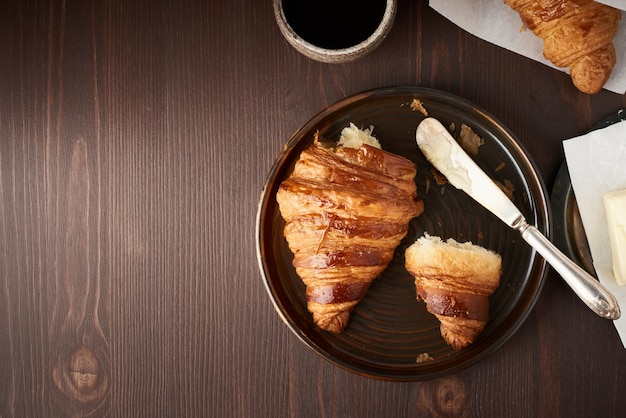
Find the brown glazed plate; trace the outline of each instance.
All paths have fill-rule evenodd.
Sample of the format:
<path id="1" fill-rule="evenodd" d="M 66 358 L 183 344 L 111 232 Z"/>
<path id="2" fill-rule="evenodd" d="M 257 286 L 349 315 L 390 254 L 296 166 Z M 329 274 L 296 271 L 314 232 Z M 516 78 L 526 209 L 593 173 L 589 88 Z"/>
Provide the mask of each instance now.
<path id="1" fill-rule="evenodd" d="M 266 288 L 279 316 L 303 343 L 333 364 L 360 375 L 384 380 L 409 381 L 432 379 L 460 371 L 482 360 L 504 344 L 522 324 L 535 304 L 543 285 L 547 269 L 545 261 L 512 230 L 464 193 L 449 185 L 437 185 L 431 172 L 432 167 L 415 144 L 415 129 L 425 116 L 410 106 L 414 99 L 421 101 L 428 113 L 458 133 L 462 124 L 470 126 L 484 141 L 475 160 L 493 178 L 502 183 L 511 182 L 514 192 L 514 201 L 529 222 L 549 236 L 550 210 L 545 187 L 532 162 L 513 134 L 491 115 L 463 99 L 441 91 L 417 87 L 388 87 L 365 92 L 347 98 L 323 110 L 302 126 L 287 143 L 271 169 L 259 201 L 256 230 L 258 263 Z M 283 236 L 284 225 L 275 198 L 280 183 L 288 177 L 301 151 L 312 144 L 314 133 L 318 131 L 324 139 L 337 141 L 341 130 L 351 122 L 360 127 L 374 126 L 374 133 L 384 149 L 412 160 L 418 167 L 416 181 L 419 197 L 424 200 L 425 212 L 411 221 L 408 234 L 396 251 L 393 260 L 383 274 L 373 282 L 362 301 L 353 310 L 348 327 L 340 336 L 317 329 L 306 307 L 304 286 L 292 267 L 292 255 Z M 490 298 L 490 320 L 477 340 L 467 348 L 457 351 L 448 346 L 441 337 L 438 320 L 426 311 L 425 302 L 417 302 L 413 277 L 404 268 L 404 250 L 424 233 L 474 243 L 498 252 L 504 261 L 500 286 Z M 434 360 L 418 363 L 416 358 L 426 352 Z"/>
<path id="2" fill-rule="evenodd" d="M 572 186 L 566 161 L 564 161 L 559 170 L 551 194 L 551 206 L 554 217 L 554 229 L 553 240 L 555 245 L 586 271 L 595 276 L 595 272 L 591 255 L 585 232 Z M 599 129 L 626 120 L 626 111 L 622 109 L 597 123 L 591 130 Z"/>

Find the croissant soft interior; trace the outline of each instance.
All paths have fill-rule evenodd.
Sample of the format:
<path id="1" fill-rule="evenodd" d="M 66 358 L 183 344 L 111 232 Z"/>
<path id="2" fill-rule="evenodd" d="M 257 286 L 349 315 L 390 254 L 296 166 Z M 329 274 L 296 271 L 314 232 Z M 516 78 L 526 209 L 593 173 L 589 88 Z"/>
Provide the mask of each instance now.
<path id="1" fill-rule="evenodd" d="M 501 270 L 501 258 L 498 254 L 470 242 L 460 243 L 452 239 L 444 241 L 439 238 L 426 235 L 407 248 L 405 264 L 407 269 L 415 278 L 417 299 L 426 301 L 427 310 L 439 319 L 441 335 L 449 345 L 458 350 L 471 344 L 483 330 L 489 318 L 489 297 L 499 285 Z"/>

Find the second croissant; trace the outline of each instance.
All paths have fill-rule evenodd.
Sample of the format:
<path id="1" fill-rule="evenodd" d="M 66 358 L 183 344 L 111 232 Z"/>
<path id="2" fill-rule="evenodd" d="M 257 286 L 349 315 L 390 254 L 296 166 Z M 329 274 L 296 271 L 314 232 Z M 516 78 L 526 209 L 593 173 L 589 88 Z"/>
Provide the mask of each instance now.
<path id="1" fill-rule="evenodd" d="M 590 0 L 503 0 L 512 8 L 518 12 L 525 26 L 544 41 L 544 57 L 558 67 L 569 67 L 571 77 L 575 86 L 583 92 L 592 94 L 600 91 L 609 78 L 616 63 L 616 51 L 612 42 L 618 30 L 618 24 L 621 18 L 621 10 Z"/>

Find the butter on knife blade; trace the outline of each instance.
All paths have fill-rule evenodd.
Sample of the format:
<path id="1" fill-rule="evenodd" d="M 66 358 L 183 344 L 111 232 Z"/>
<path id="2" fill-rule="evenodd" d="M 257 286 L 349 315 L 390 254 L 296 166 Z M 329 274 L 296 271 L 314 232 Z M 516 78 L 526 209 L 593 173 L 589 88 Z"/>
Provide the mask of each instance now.
<path id="1" fill-rule="evenodd" d="M 494 182 L 472 159 L 452 137 L 445 127 L 437 120 L 433 118 L 426 118 L 419 125 L 416 131 L 416 141 L 421 151 L 426 157 L 448 180 L 455 187 L 464 191 L 508 225 L 515 228 L 524 218 L 520 211 Z"/>
<path id="2" fill-rule="evenodd" d="M 560 275 L 585 304 L 601 317 L 614 320 L 620 317 L 620 309 L 616 299 L 604 286 L 561 252 L 534 226 L 527 223 L 522 213 L 485 172 L 467 154 L 439 121 L 433 118 L 426 118 L 418 126 L 416 132 L 417 145 L 431 163 L 445 176 L 452 185 L 464 191 L 471 197 L 502 220 L 505 224 L 518 231 L 523 239 L 537 251 Z"/>
<path id="3" fill-rule="evenodd" d="M 472 187 L 472 183 L 469 177 L 468 171 L 460 161 L 462 158 L 462 148 L 454 147 L 448 138 L 449 134 L 441 124 L 432 122 L 436 120 L 428 118 L 422 123 L 416 133 L 416 140 L 420 149 L 429 161 L 443 173 L 451 184 L 471 195 Z"/>

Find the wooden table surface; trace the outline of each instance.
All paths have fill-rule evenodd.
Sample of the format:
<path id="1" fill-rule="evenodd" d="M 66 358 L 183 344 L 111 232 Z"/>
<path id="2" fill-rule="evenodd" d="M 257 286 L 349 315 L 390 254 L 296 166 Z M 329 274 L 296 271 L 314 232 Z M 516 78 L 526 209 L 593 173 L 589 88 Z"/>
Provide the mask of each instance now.
<path id="1" fill-rule="evenodd" d="M 0 6 L 0 417 L 112 416 L 117 417 L 407 417 L 453 416 L 470 417 L 600 417 L 625 416 L 626 353 L 612 323 L 594 315 L 552 271 L 535 307 L 514 336 L 487 359 L 459 373 L 431 381 L 400 383 L 362 377 L 334 366 L 301 343 L 275 313 L 258 268 L 255 250 L 255 218 L 259 195 L 272 163 L 293 132 L 324 107 L 358 92 L 384 86 L 409 85 L 430 87 L 460 96 L 489 111 L 515 133 L 535 161 L 549 189 L 563 160 L 562 140 L 585 133 L 597 121 L 626 106 L 626 96 L 605 91 L 591 96 L 576 91 L 567 75 L 475 38 L 434 12 L 425 1 L 400 0 L 397 18 L 390 35 L 376 51 L 355 62 L 335 66 L 306 59 L 287 44 L 274 21 L 271 1 L 141 0 L 6 0 Z"/>

